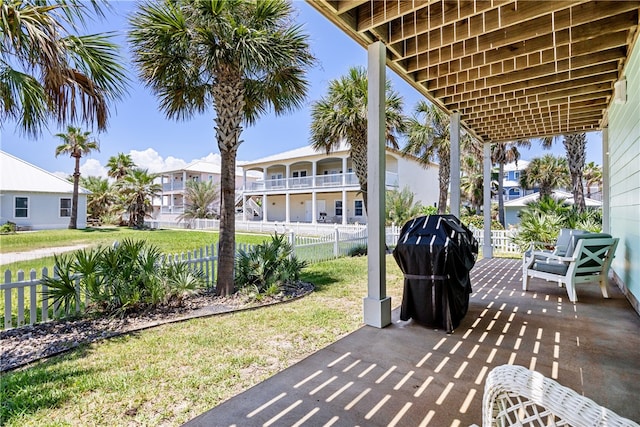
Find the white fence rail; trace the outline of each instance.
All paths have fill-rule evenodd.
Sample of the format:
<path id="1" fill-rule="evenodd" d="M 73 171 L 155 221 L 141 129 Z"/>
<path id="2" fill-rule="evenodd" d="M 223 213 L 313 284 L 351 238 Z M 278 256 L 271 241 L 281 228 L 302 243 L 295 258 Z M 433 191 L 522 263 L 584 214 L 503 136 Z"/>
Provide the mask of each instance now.
<path id="1" fill-rule="evenodd" d="M 25 279 L 25 272 L 21 270 L 15 275 L 7 269 L 4 274 L 4 283 L 0 283 L 0 294 L 2 292 L 4 329 L 38 323 L 68 315 L 70 313 L 62 313 L 59 307 L 50 304 L 45 294 L 47 289 L 41 283 L 41 279 L 55 268 L 45 268 L 38 272 L 33 268 Z M 365 225 L 340 227 L 333 225 L 323 225 L 313 230 L 316 232 L 325 231 L 324 235 L 308 236 L 310 229 L 305 229 L 303 234 L 274 223 L 254 223 L 256 224 L 271 225 L 270 229 L 263 228 L 260 232 L 271 233 L 275 232 L 282 233 L 287 232 L 289 240 L 293 247 L 295 255 L 300 259 L 312 263 L 331 259 L 347 255 L 356 248 L 367 246 L 367 230 Z M 190 252 L 164 255 L 166 260 L 187 262 L 193 269 L 201 270 L 210 284 L 214 284 L 216 273 L 218 254 L 217 245 L 213 244 Z M 497 253 L 520 253 L 519 249 L 508 240 L 515 234 L 511 231 L 492 230 L 492 245 Z M 397 244 L 401 227 L 393 225 L 386 228 L 386 243 L 390 248 Z M 472 230 L 481 247 L 484 237 L 482 230 Z M 236 249 L 248 251 L 252 245 L 238 244 Z M 84 308 L 78 305 L 75 310 L 78 314 Z M 85 295 L 84 307 L 88 303 Z M 76 284 L 79 293 L 79 280 Z"/>

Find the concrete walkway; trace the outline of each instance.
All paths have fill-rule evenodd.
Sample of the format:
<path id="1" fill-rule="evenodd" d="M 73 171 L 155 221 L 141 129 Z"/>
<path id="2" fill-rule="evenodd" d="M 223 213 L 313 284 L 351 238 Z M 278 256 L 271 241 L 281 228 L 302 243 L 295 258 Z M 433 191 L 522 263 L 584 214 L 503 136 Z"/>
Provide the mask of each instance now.
<path id="1" fill-rule="evenodd" d="M 493 367 L 504 364 L 516 364 L 535 370 L 584 395 L 624 417 L 640 422 L 640 407 L 637 403 L 640 392 L 640 318 L 618 289 L 610 289 L 612 298 L 604 300 L 597 285 L 578 287 L 578 304 L 569 302 L 565 289 L 553 283 L 533 278 L 528 292 L 521 291 L 521 263 L 516 260 L 495 259 L 479 261 L 472 271 L 473 290 L 467 315 L 457 330 L 450 334 L 414 323 L 400 321 L 398 311 L 393 311 L 393 324 L 383 329 L 366 326 L 185 424 L 189 426 L 464 426 L 482 423 L 481 410 L 484 383 L 488 373 Z"/>
<path id="2" fill-rule="evenodd" d="M 79 245 L 45 248 L 24 252 L 20 252 L 0 253 L 0 265 L 10 264 L 11 263 L 41 258 L 53 255 L 85 248 L 91 245 L 88 244 L 79 244 Z"/>

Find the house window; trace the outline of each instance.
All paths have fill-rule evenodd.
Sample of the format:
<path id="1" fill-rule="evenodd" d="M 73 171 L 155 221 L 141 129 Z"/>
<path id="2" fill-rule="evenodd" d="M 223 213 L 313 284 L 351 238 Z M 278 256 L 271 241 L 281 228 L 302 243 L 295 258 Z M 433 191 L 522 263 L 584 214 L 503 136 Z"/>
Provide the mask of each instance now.
<path id="1" fill-rule="evenodd" d="M 71 211 L 72 203 L 71 198 L 61 198 L 60 201 L 60 217 L 70 217 L 71 215 Z"/>
<path id="2" fill-rule="evenodd" d="M 514 180 L 519 180 L 520 176 L 520 171 L 515 171 L 514 174 Z"/>
<path id="3" fill-rule="evenodd" d="M 28 197 L 15 197 L 15 206 L 14 217 L 17 218 L 28 218 Z"/>
<path id="4" fill-rule="evenodd" d="M 299 171 L 293 171 L 292 173 L 292 177 L 295 178 L 301 177 L 305 177 L 307 176 L 307 172 L 306 170 L 303 170 Z"/>
<path id="5" fill-rule="evenodd" d="M 343 214 L 343 210 L 342 201 L 340 200 L 336 200 L 335 203 L 335 215 L 338 216 L 342 216 Z"/>
<path id="6" fill-rule="evenodd" d="M 354 215 L 357 216 L 362 216 L 363 214 L 363 201 L 361 200 L 355 200 L 354 203 Z"/>

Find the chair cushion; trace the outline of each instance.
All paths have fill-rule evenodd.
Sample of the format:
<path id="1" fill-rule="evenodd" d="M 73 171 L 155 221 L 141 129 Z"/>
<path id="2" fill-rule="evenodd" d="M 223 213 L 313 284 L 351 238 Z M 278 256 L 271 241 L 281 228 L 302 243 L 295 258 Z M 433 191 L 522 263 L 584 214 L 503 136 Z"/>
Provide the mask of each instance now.
<path id="1" fill-rule="evenodd" d="M 573 253 L 580 239 L 606 238 L 611 238 L 611 235 L 606 233 L 598 233 L 582 232 L 584 233 L 573 234 L 565 255 L 563 256 L 569 257 L 573 256 Z"/>
<path id="2" fill-rule="evenodd" d="M 554 260 L 550 260 L 541 260 L 535 262 L 532 268 L 538 271 L 550 273 L 563 276 L 565 275 L 568 269 L 569 265 L 568 263 L 561 262 Z"/>

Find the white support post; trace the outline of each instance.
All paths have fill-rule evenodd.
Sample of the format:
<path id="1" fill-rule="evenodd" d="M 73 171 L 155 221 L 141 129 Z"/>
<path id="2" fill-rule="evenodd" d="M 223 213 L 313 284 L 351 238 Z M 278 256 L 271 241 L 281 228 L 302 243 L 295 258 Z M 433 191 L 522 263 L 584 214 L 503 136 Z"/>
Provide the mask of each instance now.
<path id="1" fill-rule="evenodd" d="M 483 199 L 484 221 L 484 243 L 482 248 L 483 254 L 483 258 L 489 259 L 493 257 L 493 248 L 491 240 L 491 169 L 492 165 L 491 160 L 491 144 L 488 142 L 483 142 Z"/>
<path id="2" fill-rule="evenodd" d="M 312 224 L 316 224 L 317 222 L 317 194 L 314 188 L 312 191 Z"/>
<path id="3" fill-rule="evenodd" d="M 268 205 L 267 195 L 265 194 L 263 194 L 262 199 L 262 216 L 263 214 L 262 222 L 266 222 L 267 220 L 268 214 L 268 210 L 267 203 Z"/>
<path id="4" fill-rule="evenodd" d="M 460 112 L 455 112 L 451 114 L 450 123 L 450 176 L 450 213 L 459 218 L 460 216 L 460 170 Z"/>
<path id="5" fill-rule="evenodd" d="M 602 181 L 602 228 L 604 233 L 611 233 L 610 214 L 610 169 L 609 144 L 609 137 L 608 126 L 603 128 L 602 133 Z"/>
<path id="6" fill-rule="evenodd" d="M 368 163 L 367 176 L 367 187 L 368 209 L 367 216 L 368 238 L 368 294 L 363 303 L 364 319 L 365 324 L 380 328 L 387 326 L 391 323 L 391 298 L 386 296 L 386 276 L 384 226 L 385 210 L 385 120 L 386 48 L 382 42 L 376 42 L 368 46 L 368 126 L 367 159 Z"/>
<path id="7" fill-rule="evenodd" d="M 285 196 L 285 223 L 290 223 L 290 209 L 291 211 L 290 204 L 290 196 L 291 196 L 289 192 L 287 192 Z"/>
<path id="8" fill-rule="evenodd" d="M 347 205 L 347 192 L 344 188 L 342 191 L 342 223 L 343 225 L 347 225 L 348 220 Z"/>

